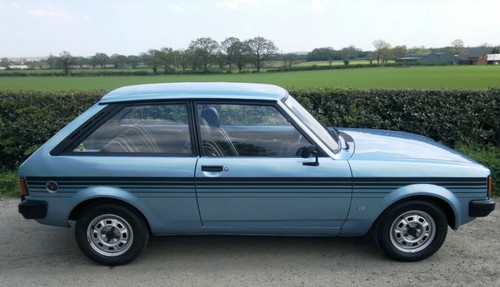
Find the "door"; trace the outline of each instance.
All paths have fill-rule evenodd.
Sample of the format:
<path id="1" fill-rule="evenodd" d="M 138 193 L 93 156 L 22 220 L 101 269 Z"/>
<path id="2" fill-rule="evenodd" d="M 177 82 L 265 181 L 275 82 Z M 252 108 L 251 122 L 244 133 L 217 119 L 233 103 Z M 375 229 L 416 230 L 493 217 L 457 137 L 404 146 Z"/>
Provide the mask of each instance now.
<path id="1" fill-rule="evenodd" d="M 319 156 L 319 166 L 302 164 L 306 162 L 314 162 L 315 158 L 302 158 L 296 155 L 299 148 L 314 144 L 286 118 L 274 104 L 210 103 L 203 104 L 197 103 L 196 108 L 199 125 L 199 134 L 201 139 L 202 155 L 198 161 L 195 176 L 195 184 L 202 223 L 205 228 L 218 228 L 232 232 L 278 233 L 307 234 L 313 233 L 312 228 L 316 228 L 318 234 L 337 234 L 347 215 L 351 199 L 351 173 L 347 162 L 343 160 L 334 160 L 325 156 Z"/>

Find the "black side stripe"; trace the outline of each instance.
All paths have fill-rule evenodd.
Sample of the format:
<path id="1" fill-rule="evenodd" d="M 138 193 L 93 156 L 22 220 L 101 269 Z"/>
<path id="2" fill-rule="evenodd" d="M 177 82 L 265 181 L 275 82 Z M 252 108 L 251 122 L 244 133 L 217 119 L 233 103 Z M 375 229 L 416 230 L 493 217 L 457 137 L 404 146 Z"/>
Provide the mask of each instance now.
<path id="1" fill-rule="evenodd" d="M 387 188 L 396 187 L 414 184 L 431 184 L 443 186 L 451 186 L 459 188 L 472 187 L 482 187 L 486 186 L 487 182 L 486 178 L 434 178 L 430 177 L 400 178 L 326 178 L 257 178 L 251 177 L 239 178 L 203 178 L 181 177 L 170 178 L 158 177 L 27 177 L 28 184 L 33 185 L 43 185 L 50 181 L 55 181 L 61 184 L 72 186 L 87 185 L 126 185 L 155 186 L 162 185 L 169 186 L 173 185 L 200 186 L 231 186 L 235 185 L 256 186 L 276 186 L 287 185 L 310 186 L 338 186 L 360 188 Z"/>

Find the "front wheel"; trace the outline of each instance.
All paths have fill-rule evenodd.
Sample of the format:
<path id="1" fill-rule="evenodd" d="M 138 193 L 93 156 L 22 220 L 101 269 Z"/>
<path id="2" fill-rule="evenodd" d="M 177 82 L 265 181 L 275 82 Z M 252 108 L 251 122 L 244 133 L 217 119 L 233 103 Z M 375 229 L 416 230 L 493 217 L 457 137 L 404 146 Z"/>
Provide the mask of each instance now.
<path id="1" fill-rule="evenodd" d="M 147 244 L 149 236 L 149 232 L 143 219 L 137 213 L 126 207 L 118 204 L 110 203 L 102 203 L 87 207 L 80 215 L 77 220 L 75 228 L 75 235 L 77 243 L 82 252 L 90 259 L 100 264 L 113 266 L 126 264 L 134 259 L 141 254 Z"/>
<path id="2" fill-rule="evenodd" d="M 375 226 L 375 239 L 377 244 L 381 251 L 393 259 L 400 261 L 416 261 L 424 259 L 434 254 L 442 245 L 446 237 L 448 227 L 446 216 L 440 207 L 430 201 L 409 201 L 401 203 L 385 211 L 378 220 Z"/>

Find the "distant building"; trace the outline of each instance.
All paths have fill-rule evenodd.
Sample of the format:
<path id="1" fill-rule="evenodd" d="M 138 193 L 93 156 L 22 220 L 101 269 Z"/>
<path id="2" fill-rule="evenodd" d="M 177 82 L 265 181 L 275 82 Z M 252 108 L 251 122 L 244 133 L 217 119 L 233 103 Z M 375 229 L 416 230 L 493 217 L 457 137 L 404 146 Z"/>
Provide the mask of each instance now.
<path id="1" fill-rule="evenodd" d="M 401 58 L 396 59 L 396 63 L 402 63 L 411 64 L 413 63 L 429 65 L 454 64 L 458 64 L 460 60 L 458 57 L 448 53 L 442 52 L 433 52 L 429 53 L 410 53 L 405 56 Z"/>
<path id="2" fill-rule="evenodd" d="M 487 64 L 491 64 L 498 65 L 500 64 L 500 54 L 487 54 Z"/>
<path id="3" fill-rule="evenodd" d="M 20 65 L 9 65 L 8 68 L 12 70 L 20 70 L 29 69 L 29 66 L 22 64 Z"/>
<path id="4" fill-rule="evenodd" d="M 487 56 L 485 53 L 484 49 L 479 47 L 469 47 L 464 49 L 464 55 L 459 56 L 460 60 L 459 64 L 466 65 L 482 65 L 487 64 Z"/>

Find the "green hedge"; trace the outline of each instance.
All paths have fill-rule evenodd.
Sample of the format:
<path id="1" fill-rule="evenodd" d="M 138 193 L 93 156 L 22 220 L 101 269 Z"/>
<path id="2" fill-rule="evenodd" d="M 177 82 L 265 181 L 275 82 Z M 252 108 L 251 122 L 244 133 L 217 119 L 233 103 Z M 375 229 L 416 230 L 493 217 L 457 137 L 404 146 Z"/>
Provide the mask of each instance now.
<path id="1" fill-rule="evenodd" d="M 330 90 L 321 89 L 317 90 L 297 90 L 289 92 L 320 120 L 333 126 L 342 127 L 360 127 L 375 128 L 404 131 L 424 135 L 446 144 L 459 142 L 498 145 L 500 141 L 500 89 L 474 90 L 389 90 L 378 89 L 370 90 L 342 89 Z"/>
<path id="2" fill-rule="evenodd" d="M 500 131 L 500 89 L 477 90 L 381 90 L 330 89 L 294 90 L 289 92 L 319 119 L 329 125 L 340 127 L 357 127 L 376 128 L 405 131 L 424 135 L 447 144 L 454 142 L 460 143 L 457 148 L 490 168 L 494 177 L 494 189 L 498 195 L 500 171 L 499 155 Z M 56 132 L 66 124 L 97 101 L 106 91 L 76 92 L 0 91 L 0 178 L 10 182 L 16 175 L 8 170 L 16 169 L 20 163 Z"/>
<path id="3" fill-rule="evenodd" d="M 387 90 L 320 89 L 316 90 L 293 90 L 289 92 L 319 119 L 327 124 L 339 127 L 357 127 L 376 128 L 405 131 L 424 135 L 447 144 L 455 142 L 470 143 L 481 145 L 498 145 L 500 141 L 500 89 L 478 90 Z M 0 93 L 0 169 L 14 168 L 38 147 L 71 120 L 98 100 L 106 91 L 78 92 L 67 92 L 5 91 Z"/>
<path id="4" fill-rule="evenodd" d="M 493 194 L 498 197 L 500 194 L 500 146 L 492 146 L 471 145 L 457 144 L 457 150 L 481 163 L 486 166 L 490 169 L 493 182 Z"/>
<path id="5" fill-rule="evenodd" d="M 155 75 L 151 69 L 70 69 L 70 75 L 72 76 L 83 77 L 87 76 L 91 77 L 102 76 L 148 76 Z M 54 69 L 52 70 L 22 70 L 0 71 L 0 77 L 67 77 L 67 76 L 62 69 Z"/>
<path id="6" fill-rule="evenodd" d="M 0 170 L 15 168 L 42 144 L 70 121 L 97 101 L 105 93 L 104 91 L 82 92 L 49 92 L 27 91 L 14 92 L 6 91 L 0 91 Z"/>

